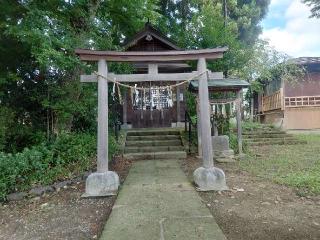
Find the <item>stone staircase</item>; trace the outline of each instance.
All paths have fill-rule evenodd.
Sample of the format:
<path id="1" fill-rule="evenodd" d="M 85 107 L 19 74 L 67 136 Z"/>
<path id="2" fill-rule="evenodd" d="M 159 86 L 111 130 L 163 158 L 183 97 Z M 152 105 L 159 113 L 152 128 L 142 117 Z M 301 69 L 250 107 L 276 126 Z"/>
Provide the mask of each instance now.
<path id="1" fill-rule="evenodd" d="M 306 143 L 300 140 L 299 140 L 294 136 L 283 131 L 272 128 L 265 128 L 261 129 L 257 129 L 249 131 L 244 131 L 243 134 L 243 140 L 247 145 L 252 147 L 253 146 L 274 145 L 291 145 L 298 144 L 302 144 Z"/>
<path id="2" fill-rule="evenodd" d="M 126 140 L 123 157 L 129 160 L 142 160 L 165 159 L 182 159 L 186 158 L 186 153 L 182 143 L 181 135 L 179 130 L 169 129 L 163 129 L 153 129 L 131 130 L 127 132 Z"/>

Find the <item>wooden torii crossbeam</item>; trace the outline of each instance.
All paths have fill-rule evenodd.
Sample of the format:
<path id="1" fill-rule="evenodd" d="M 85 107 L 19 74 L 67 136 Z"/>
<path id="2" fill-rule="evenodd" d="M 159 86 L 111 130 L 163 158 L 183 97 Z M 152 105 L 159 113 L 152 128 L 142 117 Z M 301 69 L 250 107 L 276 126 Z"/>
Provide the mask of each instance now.
<path id="1" fill-rule="evenodd" d="M 223 53 L 229 49 L 226 47 L 221 48 L 205 49 L 197 50 L 175 51 L 164 51 L 154 52 L 130 51 L 126 52 L 112 51 L 102 51 L 82 49 L 76 49 L 75 52 L 79 56 L 81 60 L 88 61 L 98 61 L 102 59 L 107 61 L 116 62 L 161 62 L 176 61 L 197 60 L 200 58 L 211 60 L 216 59 L 223 58 Z"/>
<path id="2" fill-rule="evenodd" d="M 98 62 L 98 76 L 81 76 L 82 82 L 98 82 L 98 128 L 97 151 L 97 172 L 88 176 L 86 183 L 86 191 L 85 196 L 104 196 L 113 195 L 118 190 L 119 180 L 117 173 L 108 170 L 108 78 L 113 77 L 117 82 L 144 81 L 181 81 L 190 79 L 198 75 L 199 85 L 199 98 L 200 122 L 203 166 L 195 170 L 194 175 L 194 180 L 200 190 L 223 190 L 227 189 L 224 172 L 220 169 L 214 167 L 210 126 L 209 98 L 208 91 L 208 78 L 207 74 L 201 74 L 207 72 L 206 59 L 212 60 L 222 58 L 224 52 L 228 50 L 225 46 L 221 48 L 180 51 L 139 52 L 131 51 L 126 52 L 110 51 L 101 51 L 81 49 L 76 49 L 75 51 L 82 61 L 94 61 Z M 150 63 L 148 74 L 122 75 L 108 74 L 107 61 L 114 62 L 145 62 Z M 197 60 L 198 64 L 197 71 L 189 73 L 169 74 L 159 74 L 156 64 L 158 62 L 186 61 L 187 60 Z"/>

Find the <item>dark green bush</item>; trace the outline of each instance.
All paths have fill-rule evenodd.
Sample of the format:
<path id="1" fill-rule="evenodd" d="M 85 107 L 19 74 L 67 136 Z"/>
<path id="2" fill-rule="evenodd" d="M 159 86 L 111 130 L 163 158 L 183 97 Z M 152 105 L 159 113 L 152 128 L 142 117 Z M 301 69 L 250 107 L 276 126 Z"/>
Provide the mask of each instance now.
<path id="1" fill-rule="evenodd" d="M 40 145 L 31 148 L 31 149 L 26 148 L 23 152 L 15 154 L 10 154 L 0 153 L 0 198 L 4 199 L 7 194 L 14 191 L 24 190 L 30 186 L 34 183 L 39 182 L 44 182 L 44 178 L 48 177 L 46 172 L 51 170 L 58 165 L 54 163 L 52 154 L 48 147 L 44 145 Z"/>
<path id="2" fill-rule="evenodd" d="M 84 133 L 78 133 L 76 134 L 61 134 L 55 141 L 50 144 L 41 144 L 30 148 L 26 148 L 20 153 L 12 154 L 8 154 L 0 152 L 0 199 L 4 200 L 7 194 L 16 191 L 22 191 L 30 189 L 34 185 L 50 184 L 57 180 L 67 178 L 78 174 L 95 166 L 96 146 L 96 137 L 94 134 Z M 117 150 L 117 145 L 113 136 L 109 136 L 109 152 L 110 158 Z"/>

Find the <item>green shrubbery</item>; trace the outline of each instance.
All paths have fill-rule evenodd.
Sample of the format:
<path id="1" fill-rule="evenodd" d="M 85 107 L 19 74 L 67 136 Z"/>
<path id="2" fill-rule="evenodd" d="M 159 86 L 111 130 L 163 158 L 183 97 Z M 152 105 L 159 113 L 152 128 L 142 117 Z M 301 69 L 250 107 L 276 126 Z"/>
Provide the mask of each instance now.
<path id="1" fill-rule="evenodd" d="M 75 134 L 62 134 L 52 143 L 36 145 L 30 148 L 25 148 L 22 152 L 14 154 L 0 153 L 0 199 L 5 199 L 6 195 L 11 192 L 28 190 L 32 185 L 50 184 L 57 180 L 71 177 L 91 168 L 95 165 L 96 145 L 96 136 L 88 133 L 77 133 Z M 109 154 L 112 155 L 116 152 L 117 146 L 113 136 L 110 136 L 109 147 Z"/>
<path id="2" fill-rule="evenodd" d="M 275 129 L 275 126 L 271 124 L 262 124 L 258 122 L 244 121 L 242 121 L 242 129 L 245 131 L 252 131 L 268 129 Z"/>
<path id="3" fill-rule="evenodd" d="M 284 184 L 295 187 L 299 189 L 298 193 L 301 195 L 304 195 L 308 193 L 320 194 L 320 168 L 318 163 L 318 166 L 314 166 L 314 168 L 303 171 L 298 172 L 290 173 L 284 176 L 278 177 L 274 180 L 279 183 Z"/>

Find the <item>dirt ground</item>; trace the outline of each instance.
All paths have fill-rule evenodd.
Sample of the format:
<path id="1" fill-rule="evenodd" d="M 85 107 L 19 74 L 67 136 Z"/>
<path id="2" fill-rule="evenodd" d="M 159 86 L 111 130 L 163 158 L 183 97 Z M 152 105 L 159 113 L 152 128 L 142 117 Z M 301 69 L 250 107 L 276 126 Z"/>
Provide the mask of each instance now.
<path id="1" fill-rule="evenodd" d="M 199 193 L 203 201 L 211 211 L 219 225 L 229 240 L 279 240 L 296 240 L 320 240 L 320 196 L 299 197 L 293 189 L 280 185 L 255 177 L 240 169 L 238 163 L 228 163 L 216 165 L 224 170 L 227 178 L 227 183 L 231 191 L 221 192 L 215 192 Z M 190 179 L 192 179 L 192 173 L 200 164 L 199 159 L 190 156 L 182 166 Z"/>
<path id="2" fill-rule="evenodd" d="M 71 240 L 94 239 L 98 239 L 99 236 L 110 213 L 116 197 L 89 199 L 80 198 L 84 190 L 84 182 L 77 183 L 61 190 L 39 198 L 27 199 L 22 201 L 5 203 L 0 206 L 0 239 L 7 240 L 54 240 Z M 111 163 L 111 169 L 116 170 L 119 174 L 122 182 L 127 174 L 131 162 L 119 160 L 116 165 Z"/>
<path id="3" fill-rule="evenodd" d="M 225 171 L 227 178 L 227 184 L 232 191 L 199 193 L 204 202 L 211 211 L 219 225 L 229 240 L 278 240 L 295 240 L 320 240 L 320 196 L 299 197 L 294 189 L 279 185 L 263 179 L 255 177 L 246 172 L 241 170 L 237 163 L 229 163 L 227 164 L 217 164 Z M 67 240 L 98 239 L 111 210 L 116 197 L 89 199 L 82 199 L 81 195 L 84 191 L 84 182 L 80 182 L 67 188 L 40 198 L 29 199 L 18 202 L 7 203 L 0 206 L 0 239 L 11 240 L 45 240 Z M 193 171 L 200 165 L 200 161 L 194 157 L 189 157 L 182 166 L 191 181 Z M 130 166 L 130 162 L 120 160 L 117 165 L 111 163 L 111 168 L 119 173 L 123 182 Z"/>

